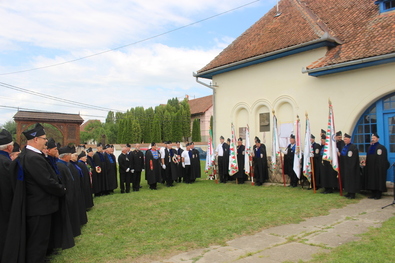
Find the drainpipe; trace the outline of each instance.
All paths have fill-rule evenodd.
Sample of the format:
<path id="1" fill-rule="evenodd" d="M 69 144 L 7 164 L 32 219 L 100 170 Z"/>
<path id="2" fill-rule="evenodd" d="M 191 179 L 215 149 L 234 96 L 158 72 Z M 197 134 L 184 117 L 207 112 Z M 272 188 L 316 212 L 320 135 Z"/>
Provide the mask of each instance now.
<path id="1" fill-rule="evenodd" d="M 199 80 L 199 78 L 197 75 L 197 73 L 193 72 L 193 76 L 196 78 L 196 82 L 200 84 L 213 90 L 213 126 L 215 127 L 212 127 L 213 131 L 213 143 L 214 145 L 214 140 L 216 137 L 216 132 L 215 125 L 216 121 L 215 106 L 216 88 L 219 87 L 215 84 L 211 84 L 213 83 L 207 84 Z"/>

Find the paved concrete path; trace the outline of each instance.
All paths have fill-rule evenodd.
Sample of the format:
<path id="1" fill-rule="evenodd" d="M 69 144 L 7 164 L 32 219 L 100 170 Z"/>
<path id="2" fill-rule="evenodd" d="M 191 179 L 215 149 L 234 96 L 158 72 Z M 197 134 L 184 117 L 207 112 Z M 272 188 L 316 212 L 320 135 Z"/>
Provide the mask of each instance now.
<path id="1" fill-rule="evenodd" d="M 266 229 L 252 236 L 244 236 L 227 242 L 227 246 L 212 246 L 207 248 L 195 250 L 180 254 L 164 260 L 153 262 L 157 263 L 223 263 L 227 262 L 250 263 L 260 262 L 271 263 L 275 263 L 287 261 L 294 262 L 301 260 L 308 260 L 312 259 L 312 255 L 321 252 L 330 252 L 330 248 L 335 247 L 348 242 L 360 239 L 357 235 L 368 231 L 370 227 L 380 227 L 382 223 L 394 215 L 395 211 L 395 205 L 382 209 L 383 206 L 390 204 L 394 201 L 393 196 L 386 196 L 379 200 L 374 200 L 365 198 L 355 204 L 350 204 L 343 208 L 330 210 L 329 215 L 310 218 L 298 224 L 290 224 Z"/>

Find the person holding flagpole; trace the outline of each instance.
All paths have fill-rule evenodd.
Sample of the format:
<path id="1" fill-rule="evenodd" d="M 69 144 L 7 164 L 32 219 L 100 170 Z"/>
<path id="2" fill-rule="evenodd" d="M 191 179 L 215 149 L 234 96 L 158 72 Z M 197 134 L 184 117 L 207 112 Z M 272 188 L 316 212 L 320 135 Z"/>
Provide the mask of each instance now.
<path id="1" fill-rule="evenodd" d="M 254 171 L 255 185 L 258 186 L 262 186 L 265 181 L 268 180 L 268 163 L 267 159 L 266 148 L 264 144 L 261 144 L 260 138 L 256 138 L 255 142 L 254 155 Z"/>
<path id="2" fill-rule="evenodd" d="M 290 178 L 290 187 L 297 187 L 298 179 L 296 174 L 293 168 L 294 164 L 294 159 L 296 147 L 295 140 L 295 135 L 291 133 L 290 138 L 290 143 L 287 147 L 284 152 L 284 160 L 285 164 L 284 166 L 285 174 L 287 174 Z"/>

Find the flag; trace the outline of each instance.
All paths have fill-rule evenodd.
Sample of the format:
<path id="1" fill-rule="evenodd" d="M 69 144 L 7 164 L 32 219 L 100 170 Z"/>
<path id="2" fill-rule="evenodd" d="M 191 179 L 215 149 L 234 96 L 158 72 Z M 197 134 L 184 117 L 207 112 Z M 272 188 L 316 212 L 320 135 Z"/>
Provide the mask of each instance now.
<path id="1" fill-rule="evenodd" d="M 280 154 L 279 139 L 279 137 L 277 125 L 277 119 L 275 115 L 273 113 L 273 126 L 272 145 L 272 157 L 271 155 L 272 163 L 272 169 L 274 170 L 276 167 L 277 165 L 277 161 L 276 163 L 277 158 Z"/>
<path id="2" fill-rule="evenodd" d="M 249 133 L 249 127 L 247 124 L 246 131 L 245 148 L 245 157 L 244 155 L 245 161 L 245 165 L 244 163 L 245 170 L 245 174 L 249 175 L 250 173 L 250 161 L 251 151 Z"/>
<path id="3" fill-rule="evenodd" d="M 336 136 L 335 132 L 334 117 L 333 110 L 330 100 L 329 102 L 329 110 L 328 125 L 326 133 L 326 139 L 324 148 L 323 157 L 322 159 L 325 161 L 329 161 L 332 165 L 333 169 L 339 172 L 339 165 L 338 161 L 337 148 L 335 136 Z"/>
<path id="4" fill-rule="evenodd" d="M 311 179 L 312 168 L 311 161 L 311 157 L 313 153 L 312 145 L 310 140 L 311 136 L 310 123 L 308 118 L 306 114 L 306 129 L 304 145 L 303 158 L 303 174 L 308 180 L 310 183 Z"/>
<path id="5" fill-rule="evenodd" d="M 232 176 L 238 172 L 237 152 L 236 149 L 236 139 L 234 127 L 233 122 L 231 125 L 231 138 L 229 156 L 229 166 L 228 171 L 230 176 L 231 175 Z"/>
<path id="6" fill-rule="evenodd" d="M 215 158 L 214 151 L 213 143 L 212 138 L 213 140 L 212 132 L 212 128 L 210 127 L 209 131 L 208 148 L 207 146 L 206 159 L 205 172 L 207 173 L 209 169 L 211 169 L 213 165 L 213 158 Z"/>
<path id="7" fill-rule="evenodd" d="M 300 120 L 298 115 L 297 118 L 296 123 L 295 142 L 295 147 L 294 158 L 293 169 L 298 178 L 300 179 L 300 168 L 301 152 L 300 128 Z"/>

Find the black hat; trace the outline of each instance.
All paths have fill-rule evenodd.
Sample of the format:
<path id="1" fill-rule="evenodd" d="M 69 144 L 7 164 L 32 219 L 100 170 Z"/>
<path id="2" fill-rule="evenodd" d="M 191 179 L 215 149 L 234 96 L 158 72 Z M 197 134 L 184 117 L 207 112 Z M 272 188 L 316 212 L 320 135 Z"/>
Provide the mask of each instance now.
<path id="1" fill-rule="evenodd" d="M 56 145 L 58 149 L 61 148 L 61 144 L 58 142 Z"/>
<path id="2" fill-rule="evenodd" d="M 12 152 L 20 152 L 20 147 L 18 143 L 14 142 L 13 148 Z"/>
<path id="3" fill-rule="evenodd" d="M 131 146 L 128 142 L 126 145 L 126 147 L 131 148 Z"/>
<path id="4" fill-rule="evenodd" d="M 311 135 L 311 139 L 315 139 L 315 137 L 312 133 Z"/>
<path id="5" fill-rule="evenodd" d="M 229 137 L 227 140 L 229 143 L 231 141 Z"/>
<path id="6" fill-rule="evenodd" d="M 348 134 L 346 133 L 345 132 L 344 137 L 349 138 L 350 138 L 352 137 Z"/>
<path id="7" fill-rule="evenodd" d="M 326 139 L 326 135 L 324 134 L 322 134 L 321 137 L 321 139 Z"/>
<path id="8" fill-rule="evenodd" d="M 58 149 L 60 155 L 61 154 L 70 154 L 72 153 L 72 149 L 70 147 L 66 146 L 62 147 Z"/>
<path id="9" fill-rule="evenodd" d="M 102 143 L 98 143 L 97 146 L 98 147 L 103 147 L 103 144 Z"/>
<path id="10" fill-rule="evenodd" d="M 255 141 L 256 143 L 260 143 L 261 142 L 259 138 L 256 137 Z"/>
<path id="11" fill-rule="evenodd" d="M 171 144 L 171 142 L 169 141 L 165 141 L 164 144 Z"/>
<path id="12" fill-rule="evenodd" d="M 151 144 L 151 147 L 156 145 L 155 141 L 154 143 L 153 141 Z"/>
<path id="13" fill-rule="evenodd" d="M 43 126 L 39 123 L 36 123 L 35 127 L 32 129 L 22 132 L 27 139 L 28 140 L 30 140 L 36 137 L 40 137 L 39 136 L 45 135 L 45 131 Z"/>
<path id="14" fill-rule="evenodd" d="M 326 131 L 323 129 L 321 129 L 321 133 L 326 134 Z"/>
<path id="15" fill-rule="evenodd" d="M 111 143 L 110 148 L 114 148 L 114 145 L 112 144 Z"/>
<path id="16" fill-rule="evenodd" d="M 372 133 L 372 136 L 374 136 L 378 138 L 380 138 L 378 134 L 376 133 Z"/>
<path id="17" fill-rule="evenodd" d="M 8 144 L 12 142 L 12 136 L 8 130 L 4 129 L 0 132 L 0 145 L 4 145 Z"/>
<path id="18" fill-rule="evenodd" d="M 342 136 L 342 132 L 341 131 L 337 131 L 339 132 L 336 132 L 336 136 Z"/>
<path id="19" fill-rule="evenodd" d="M 54 139 L 52 138 L 50 138 L 47 142 L 47 147 L 48 149 L 52 149 L 57 147 Z"/>
<path id="20" fill-rule="evenodd" d="M 85 151 L 83 151 L 78 155 L 78 159 L 79 159 L 86 156 L 86 155 Z"/>
<path id="21" fill-rule="evenodd" d="M 224 137 L 223 136 L 219 136 L 221 137 L 219 138 L 224 140 Z"/>
<path id="22" fill-rule="evenodd" d="M 295 139 L 295 135 L 293 133 L 292 135 L 291 133 L 290 138 Z"/>
<path id="23" fill-rule="evenodd" d="M 70 152 L 72 153 L 76 153 L 76 150 L 74 146 L 68 146 L 69 149 L 70 147 Z"/>
<path id="24" fill-rule="evenodd" d="M 93 152 L 93 150 L 90 146 L 86 151 L 87 153 L 92 152 Z"/>
<path id="25" fill-rule="evenodd" d="M 244 140 L 240 137 L 239 139 L 238 137 L 238 141 L 242 141 Z"/>
<path id="26" fill-rule="evenodd" d="M 177 141 L 176 144 L 179 144 L 181 142 Z"/>
<path id="27" fill-rule="evenodd" d="M 102 148 L 105 149 L 111 148 L 109 144 L 107 144 Z"/>

